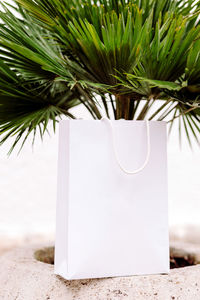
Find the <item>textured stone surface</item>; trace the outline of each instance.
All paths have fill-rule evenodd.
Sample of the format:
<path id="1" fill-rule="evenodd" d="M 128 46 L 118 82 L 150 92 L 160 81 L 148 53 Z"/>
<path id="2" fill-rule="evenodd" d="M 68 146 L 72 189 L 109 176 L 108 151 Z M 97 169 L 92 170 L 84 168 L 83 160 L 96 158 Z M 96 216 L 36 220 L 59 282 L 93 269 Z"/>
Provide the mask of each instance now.
<path id="1" fill-rule="evenodd" d="M 124 277 L 74 281 L 66 281 L 59 277 L 54 275 L 52 265 L 42 263 L 34 259 L 34 252 L 42 246 L 30 248 L 19 248 L 6 253 L 0 259 L 0 300 L 90 300 L 116 300 L 114 299 L 135 300 L 145 299 L 166 300 L 176 299 L 183 300 L 200 300 L 200 265 L 172 270 L 169 275 L 134 276 L 130 277 Z"/>

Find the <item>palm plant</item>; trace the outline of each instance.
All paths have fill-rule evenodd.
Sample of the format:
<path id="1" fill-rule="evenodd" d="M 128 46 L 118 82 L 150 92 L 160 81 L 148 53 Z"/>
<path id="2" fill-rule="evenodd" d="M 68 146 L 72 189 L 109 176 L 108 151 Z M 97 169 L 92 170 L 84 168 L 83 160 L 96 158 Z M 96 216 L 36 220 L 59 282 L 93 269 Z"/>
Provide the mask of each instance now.
<path id="1" fill-rule="evenodd" d="M 17 137 L 10 151 L 22 138 L 22 146 L 31 132 L 40 131 L 41 138 L 47 129 L 48 122 L 53 121 L 54 127 L 62 115 L 72 118 L 71 108 L 80 104 L 84 105 L 95 119 L 100 119 L 105 113 L 108 118 L 132 120 L 141 120 L 147 118 L 151 120 L 168 120 L 171 129 L 175 119 L 179 118 L 179 129 L 184 128 L 190 144 L 191 133 L 199 144 L 200 122 L 200 27 L 199 21 L 200 1 L 185 0 L 47 0 L 14 0 L 13 5 L 1 3 L 0 18 L 0 126 L 1 144 L 13 135 Z"/>

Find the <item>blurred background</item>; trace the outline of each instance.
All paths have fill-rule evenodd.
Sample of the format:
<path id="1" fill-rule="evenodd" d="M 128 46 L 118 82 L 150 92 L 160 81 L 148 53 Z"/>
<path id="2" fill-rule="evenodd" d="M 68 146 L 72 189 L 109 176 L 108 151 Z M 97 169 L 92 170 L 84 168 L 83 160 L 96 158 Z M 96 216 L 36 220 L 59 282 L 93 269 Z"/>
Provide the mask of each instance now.
<path id="1" fill-rule="evenodd" d="M 7 155 L 12 142 L 11 140 L 0 148 L 0 254 L 11 248 L 25 244 L 47 242 L 54 243 L 55 227 L 56 197 L 57 171 L 58 131 L 54 134 L 51 126 L 49 129 L 50 136 L 46 135 L 43 142 L 37 138 L 33 149 L 31 143 L 31 139 L 27 142 L 19 155 L 14 151 L 9 158 Z M 193 238 L 196 242 L 200 242 L 200 153 L 198 146 L 194 144 L 193 151 L 188 145 L 187 139 L 183 135 L 182 148 L 179 144 L 178 126 L 175 125 L 168 141 L 168 167 L 169 189 L 169 220 L 171 239 Z M 80 118 L 90 118 L 83 108 L 80 107 L 75 109 L 74 113 Z"/>
<path id="2" fill-rule="evenodd" d="M 13 141 L 11 140 L 0 148 L 0 254 L 16 246 L 26 244 L 46 242 L 54 243 L 55 229 L 56 199 L 57 173 L 58 131 L 54 134 L 52 128 L 49 127 L 50 136 L 46 135 L 43 142 L 37 137 L 33 149 L 31 145 L 31 137 L 26 143 L 19 156 L 16 150 L 9 158 L 7 155 Z M 178 124 L 175 124 L 168 142 L 168 161 L 169 195 L 169 220 L 171 239 L 181 239 L 186 238 L 200 243 L 200 148 L 193 142 L 193 151 L 189 146 L 185 136 L 182 137 L 182 148 L 179 144 Z M 88 114 L 82 107 L 74 108 L 74 114 L 80 118 L 89 118 Z M 5 1 L 12 3 L 11 0 Z"/>

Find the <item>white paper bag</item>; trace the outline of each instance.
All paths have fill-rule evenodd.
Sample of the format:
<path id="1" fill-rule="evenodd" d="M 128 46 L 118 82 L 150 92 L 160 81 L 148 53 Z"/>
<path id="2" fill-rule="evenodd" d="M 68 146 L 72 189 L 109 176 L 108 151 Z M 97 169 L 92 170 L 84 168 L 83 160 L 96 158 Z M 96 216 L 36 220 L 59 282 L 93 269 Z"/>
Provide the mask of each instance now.
<path id="1" fill-rule="evenodd" d="M 162 122 L 129 121 L 121 120 L 113 121 L 103 120 L 99 121 L 93 120 L 67 120 L 61 122 L 59 141 L 58 185 L 57 220 L 55 258 L 55 273 L 67 279 L 77 279 L 146 274 L 165 273 L 169 272 L 168 212 L 167 195 L 167 173 L 166 124 Z"/>

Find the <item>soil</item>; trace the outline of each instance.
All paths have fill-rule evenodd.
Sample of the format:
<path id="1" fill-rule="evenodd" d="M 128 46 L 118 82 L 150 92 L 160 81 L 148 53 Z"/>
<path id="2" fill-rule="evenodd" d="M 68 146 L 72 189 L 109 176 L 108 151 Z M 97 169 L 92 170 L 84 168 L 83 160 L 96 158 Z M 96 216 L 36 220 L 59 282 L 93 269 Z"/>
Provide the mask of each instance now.
<path id="1" fill-rule="evenodd" d="M 199 258 L 196 253 L 191 252 L 183 250 L 183 249 L 171 247 L 170 250 L 170 269 L 179 268 L 195 265 L 199 264 Z"/>
<path id="2" fill-rule="evenodd" d="M 199 263 L 195 254 L 187 252 L 181 249 L 173 248 L 174 247 L 170 248 L 170 269 L 179 268 L 195 265 Z M 39 261 L 50 264 L 54 265 L 54 247 L 49 247 L 47 248 L 41 249 L 36 251 L 35 254 L 35 258 Z"/>

